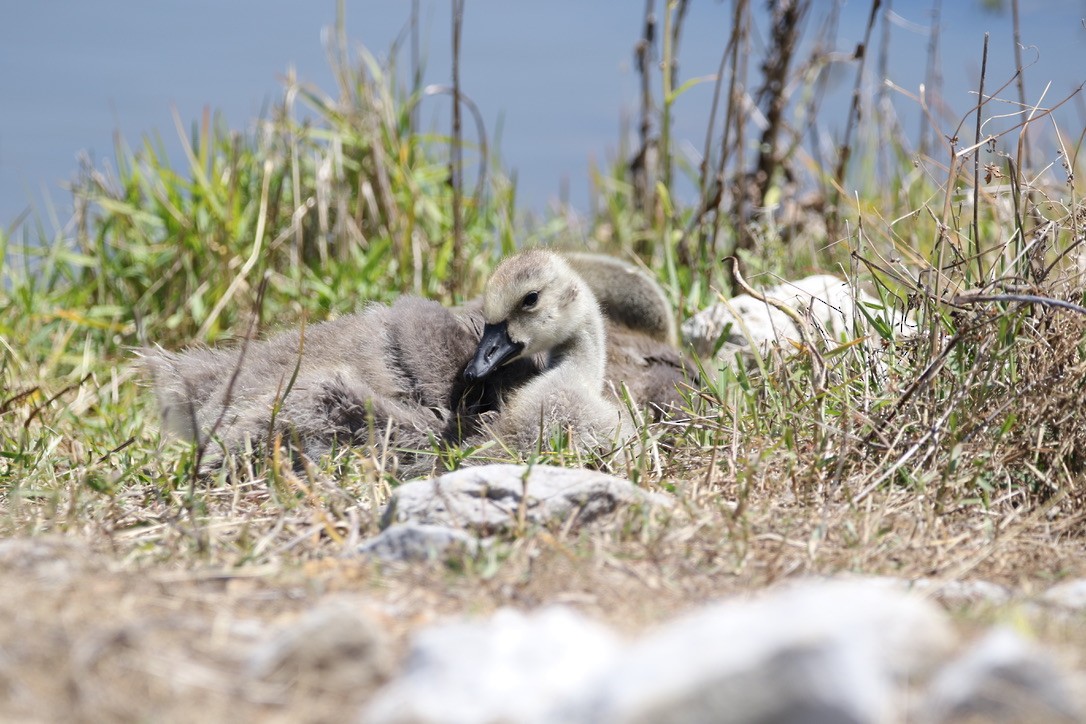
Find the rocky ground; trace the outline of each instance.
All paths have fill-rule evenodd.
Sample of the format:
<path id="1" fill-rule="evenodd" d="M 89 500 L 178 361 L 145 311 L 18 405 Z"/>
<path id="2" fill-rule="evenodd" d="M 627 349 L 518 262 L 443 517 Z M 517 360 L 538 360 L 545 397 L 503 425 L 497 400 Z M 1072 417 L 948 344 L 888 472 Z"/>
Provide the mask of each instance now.
<path id="1" fill-rule="evenodd" d="M 1082 646 L 1086 641 L 1086 577 L 1049 584 L 989 581 L 980 576 L 790 575 L 775 582 L 739 571 L 686 570 L 664 543 L 652 541 L 658 524 L 676 532 L 690 502 L 671 492 L 647 493 L 621 479 L 591 471 L 495 465 L 401 486 L 385 509 L 383 531 L 330 557 L 230 569 L 125 563 L 123 551 L 96 550 L 75 538 L 6 539 L 0 545 L 0 714 L 7 721 L 235 720 L 423 722 L 527 721 L 534 722 L 1079 721 L 1084 703 Z"/>

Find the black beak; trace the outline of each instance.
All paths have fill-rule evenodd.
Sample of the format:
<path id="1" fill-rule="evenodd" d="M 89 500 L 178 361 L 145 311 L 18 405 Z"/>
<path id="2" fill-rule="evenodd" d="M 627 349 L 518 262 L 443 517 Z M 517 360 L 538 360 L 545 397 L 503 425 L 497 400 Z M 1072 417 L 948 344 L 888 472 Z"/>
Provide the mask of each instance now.
<path id="1" fill-rule="evenodd" d="M 467 366 L 464 371 L 464 377 L 468 382 L 478 380 L 486 376 L 503 363 L 517 355 L 523 348 L 523 344 L 513 342 L 508 334 L 506 321 L 496 324 L 486 324 L 474 358 Z"/>

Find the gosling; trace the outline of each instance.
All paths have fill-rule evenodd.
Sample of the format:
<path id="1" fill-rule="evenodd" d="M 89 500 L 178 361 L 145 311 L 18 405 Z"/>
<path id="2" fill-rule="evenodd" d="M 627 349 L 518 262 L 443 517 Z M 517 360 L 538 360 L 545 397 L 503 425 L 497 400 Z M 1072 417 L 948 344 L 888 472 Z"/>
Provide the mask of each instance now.
<path id="1" fill-rule="evenodd" d="M 264 449 L 278 441 L 314 460 L 340 445 L 365 445 L 394 451 L 402 475 L 424 475 L 440 461 L 425 453 L 437 444 L 455 447 L 467 440 L 482 443 L 488 425 L 523 451 L 537 438 L 541 421 L 552 431 L 560 427 L 579 431 L 584 439 L 604 439 L 617 429 L 616 386 L 626 385 L 635 401 L 651 407 L 655 415 L 680 398 L 676 389 L 687 379 L 682 357 L 670 341 L 674 329 L 665 295 L 653 279 L 631 264 L 599 255 L 578 254 L 568 257 L 581 276 L 550 252 L 529 252 L 495 273 L 487 298 L 454 310 L 415 297 L 402 297 L 389 307 L 374 304 L 359 313 L 229 349 L 192 349 L 175 354 L 157 348 L 142 350 L 143 364 L 152 374 L 165 429 L 203 446 L 202 469 L 207 472 L 251 445 Z M 513 295 L 512 284 L 526 281 L 511 270 L 523 267 L 541 281 L 549 269 L 552 284 L 535 290 L 537 307 L 531 317 L 539 324 L 546 313 L 563 315 L 550 323 L 568 324 L 567 335 L 584 321 L 584 328 L 566 340 L 533 333 L 531 347 L 481 373 L 475 360 L 487 319 L 484 304 L 501 306 L 500 294 Z M 553 374 L 529 390 L 520 389 L 537 375 L 561 369 L 558 385 Z M 603 299 L 604 323 L 592 296 Z M 564 280 L 568 299 L 555 293 Z M 612 400 L 604 403 L 600 389 Z"/>
<path id="2" fill-rule="evenodd" d="M 243 453 L 249 446 L 266 450 L 278 443 L 315 461 L 338 446 L 369 446 L 399 465 L 400 474 L 424 474 L 435 464 L 434 456 L 418 454 L 432 449 L 435 443 L 455 446 L 479 429 L 480 415 L 495 409 L 500 391 L 495 385 L 514 385 L 536 371 L 528 359 L 482 385 L 465 383 L 460 375 L 480 336 L 482 324 L 476 315 L 447 309 L 436 302 L 404 296 L 388 307 L 376 303 L 357 313 L 231 348 L 193 349 L 177 353 L 156 348 L 141 350 L 142 364 L 151 373 L 165 429 L 202 447 L 201 471 L 208 472 L 220 466 L 228 455 Z"/>
<path id="3" fill-rule="evenodd" d="M 597 449 L 623 442 L 631 433 L 631 423 L 623 411 L 605 395 L 604 383 L 607 360 L 607 341 L 603 314 L 590 288 L 562 257 L 549 251 L 531 250 L 507 259 L 496 269 L 487 284 L 482 301 L 484 327 L 476 353 L 463 372 L 467 382 L 479 382 L 500 374 L 505 366 L 526 359 L 535 359 L 540 371 L 499 403 L 496 420 L 487 426 L 497 439 L 523 453 L 530 452 L 559 434 L 566 433 L 575 447 Z"/>

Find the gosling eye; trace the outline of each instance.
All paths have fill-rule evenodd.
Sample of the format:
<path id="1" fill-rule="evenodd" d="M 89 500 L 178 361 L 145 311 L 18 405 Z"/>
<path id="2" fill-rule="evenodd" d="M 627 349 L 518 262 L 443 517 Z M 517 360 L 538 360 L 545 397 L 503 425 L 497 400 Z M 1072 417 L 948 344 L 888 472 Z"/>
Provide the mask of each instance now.
<path id="1" fill-rule="evenodd" d="M 534 308 L 538 302 L 539 294 L 537 291 L 532 291 L 525 295 L 520 306 L 524 310 L 530 310 Z"/>

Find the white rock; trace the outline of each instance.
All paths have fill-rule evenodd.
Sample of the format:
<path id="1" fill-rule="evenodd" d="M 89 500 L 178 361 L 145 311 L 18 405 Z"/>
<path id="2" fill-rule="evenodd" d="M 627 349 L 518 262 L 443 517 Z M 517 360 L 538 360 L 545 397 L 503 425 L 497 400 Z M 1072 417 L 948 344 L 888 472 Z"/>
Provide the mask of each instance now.
<path id="1" fill-rule="evenodd" d="M 1081 713 L 1073 700 L 1068 679 L 1048 654 L 1009 628 L 1000 628 L 989 633 L 962 656 L 945 667 L 932 682 L 923 713 L 923 720 L 934 722 L 970 721 L 1001 722 L 1066 722 L 1081 721 Z"/>
<path id="2" fill-rule="evenodd" d="M 558 521 L 570 521 L 576 525 L 589 523 L 625 505 L 636 503 L 663 506 L 670 506 L 670 500 L 663 495 L 645 491 L 620 478 L 594 471 L 543 465 L 495 464 L 461 469 L 433 479 L 406 483 L 396 488 L 383 517 L 383 525 L 406 522 L 472 529 L 483 536 L 518 525 L 521 515 L 525 524 L 536 525 Z"/>
<path id="3" fill-rule="evenodd" d="M 1086 579 L 1073 579 L 1054 585 L 1043 593 L 1040 600 L 1046 604 L 1078 611 L 1086 608 Z"/>
<path id="4" fill-rule="evenodd" d="M 373 537 L 366 540 L 355 549 L 358 554 L 389 562 L 398 561 L 435 560 L 457 552 L 473 555 L 479 548 L 479 540 L 465 531 L 444 526 L 409 523 L 393 524 Z"/>
<path id="5" fill-rule="evenodd" d="M 800 333 L 791 318 L 775 308 L 744 294 L 701 310 L 682 324 L 681 331 L 683 341 L 702 357 L 708 359 L 719 339 L 718 358 L 732 360 L 736 352 L 749 353 L 753 346 L 763 353 L 775 342 L 780 343 L 787 339 L 799 339 Z"/>
<path id="6" fill-rule="evenodd" d="M 732 363 L 737 352 L 747 356 L 753 347 L 764 353 L 774 344 L 790 349 L 789 341 L 800 342 L 803 337 L 794 321 L 775 307 L 741 293 L 727 301 L 712 305 L 687 320 L 681 327 L 683 340 L 705 359 L 710 356 L 717 341 L 725 334 L 717 358 Z M 873 316 L 900 320 L 900 313 L 882 310 L 880 301 L 862 292 L 855 296 L 849 283 L 830 275 L 815 275 L 761 290 L 766 297 L 782 302 L 811 320 L 825 337 L 835 341 L 868 332 L 867 318 L 856 309 L 859 302 Z M 908 333 L 911 328 L 906 325 L 901 331 Z"/>
<path id="7" fill-rule="evenodd" d="M 948 617 L 932 603 L 881 584 L 869 585 L 862 582 L 820 582 L 797 585 L 752 599 L 731 601 L 705 608 L 661 628 L 626 651 L 599 689 L 571 720 L 618 722 L 790 722 L 813 721 L 886 722 L 894 709 L 897 684 L 931 666 L 954 643 Z"/>
<path id="8" fill-rule="evenodd" d="M 878 581 L 818 581 L 789 586 L 752 599 L 739 599 L 706 607 L 662 627 L 631 644 L 622 646 L 611 632 L 566 609 L 549 609 L 529 616 L 505 609 L 488 621 L 441 626 L 417 635 L 405 674 L 381 691 L 362 715 L 365 722 L 717 722 L 886 722 L 905 709 L 905 687 L 923 676 L 955 643 L 949 620 L 937 605 Z"/>
<path id="9" fill-rule="evenodd" d="M 581 693 L 587 682 L 594 681 L 613 665 L 620 649 L 618 640 L 608 629 L 567 608 L 553 607 L 527 615 L 507 608 L 499 611 L 488 620 L 448 624 L 422 631 L 413 640 L 405 674 L 377 694 L 362 715 L 361 721 L 376 724 L 408 722 L 417 723 L 538 722 L 553 720 L 555 707 Z"/>

